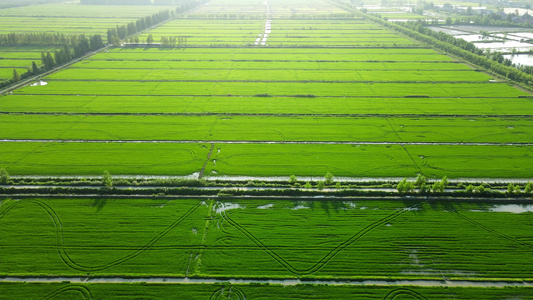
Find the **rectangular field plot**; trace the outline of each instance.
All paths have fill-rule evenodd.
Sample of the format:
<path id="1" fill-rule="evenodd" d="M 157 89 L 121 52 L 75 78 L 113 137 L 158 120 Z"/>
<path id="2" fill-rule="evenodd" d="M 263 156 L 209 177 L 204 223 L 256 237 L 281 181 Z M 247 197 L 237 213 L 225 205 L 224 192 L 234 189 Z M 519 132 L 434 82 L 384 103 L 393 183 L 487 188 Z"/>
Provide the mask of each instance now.
<path id="1" fill-rule="evenodd" d="M 271 18 L 308 17 L 328 17 L 344 15 L 348 15 L 345 11 L 325 1 L 320 0 L 290 1 L 292 2 L 271 0 L 266 2 L 262 0 L 253 0 L 249 1 L 237 0 L 213 0 L 187 14 L 187 17 L 197 18 L 208 17 L 229 18 L 233 19 L 240 18 Z"/>
<path id="2" fill-rule="evenodd" d="M 290 274 L 306 277 L 337 276 L 344 278 L 363 276 L 388 278 L 399 276 L 403 278 L 431 277 L 474 278 L 525 277 L 530 275 L 531 263 L 526 259 L 531 258 L 530 247 L 532 222 L 527 218 L 531 212 L 516 214 L 491 212 L 491 210 L 511 208 L 504 205 L 480 205 L 461 203 L 450 203 L 447 209 L 437 204 L 378 202 L 291 201 L 287 202 L 228 200 L 214 205 L 218 213 L 208 229 L 207 242 L 219 246 L 212 250 L 208 248 L 202 255 L 201 274 L 244 273 L 248 276 L 256 276 L 261 273 L 268 273 L 269 277 Z M 502 238 L 507 234 L 511 239 Z"/>
<path id="3" fill-rule="evenodd" d="M 106 37 L 106 31 L 118 25 L 124 25 L 137 19 L 135 18 L 77 18 L 55 17 L 37 17 L 20 16 L 18 17 L 0 17 L 0 34 L 8 34 L 13 32 L 20 33 L 32 33 L 36 32 L 61 33 L 68 35 L 76 35 L 83 34 L 88 35 L 100 34 L 104 37 Z"/>
<path id="4" fill-rule="evenodd" d="M 493 298 L 502 299 L 525 298 L 533 296 L 533 290 L 529 287 L 485 288 L 473 287 L 448 287 L 444 289 L 439 287 L 418 287 L 397 285 L 393 287 L 338 285 L 323 285 L 301 284 L 294 286 L 289 286 L 278 284 L 232 284 L 220 282 L 212 284 L 197 284 L 125 283 L 104 284 L 100 283 L 71 284 L 65 283 L 28 284 L 24 283 L 0 283 L 0 286 L 5 293 L 21 299 L 28 299 L 32 297 L 54 294 L 65 296 L 91 295 L 95 299 L 120 299 L 127 295 L 135 294 L 138 298 L 149 299 L 172 299 L 176 297 L 185 298 L 192 300 L 217 299 L 225 299 L 215 297 L 222 297 L 231 296 L 235 298 L 244 296 L 248 299 L 260 299 L 272 296 L 280 300 L 306 299 L 314 297 L 321 299 L 349 299 L 355 295 L 360 300 L 382 300 L 388 297 L 412 297 L 417 296 L 421 299 L 464 300 L 480 299 L 481 300 Z"/>
<path id="5" fill-rule="evenodd" d="M 78 3 L 56 3 L 54 4 L 48 4 L 24 6 L 9 8 L 0 10 L 0 15 L 2 19 L 10 17 L 33 17 L 48 18 L 52 17 L 70 18 L 74 18 L 79 21 L 79 17 L 90 18 L 96 18 L 104 20 L 108 18 L 126 18 L 135 19 L 154 14 L 164 10 L 172 10 L 177 7 L 171 6 L 145 5 L 82 5 Z"/>
<path id="6" fill-rule="evenodd" d="M 13 174 L 28 175 L 32 174 L 53 175 L 100 175 L 105 169 L 114 174 L 120 174 L 124 175 L 133 174 L 153 175 L 162 174 L 187 175 L 200 171 L 209 152 L 208 145 L 200 144 L 132 144 L 98 143 L 87 144 L 65 143 L 1 143 L 0 167 L 8 169 Z"/>
<path id="7" fill-rule="evenodd" d="M 240 116 L 148 115 L 110 115 L 106 116 L 88 115 L 4 115 L 0 120 L 0 127 L 4 128 L 0 134 L 1 139 L 89 140 L 138 140 L 149 141 L 153 140 L 186 141 L 264 141 L 353 142 L 386 142 L 409 143 L 417 142 L 464 143 L 533 143 L 533 120 L 526 118 L 507 119 L 497 118 L 446 118 L 340 117 L 288 116 L 284 117 L 270 116 Z"/>
<path id="8" fill-rule="evenodd" d="M 531 237 L 531 205 L 522 206 L 510 204 L 483 204 L 450 201 L 445 204 L 436 202 L 347 200 L 343 201 L 316 200 L 312 201 L 290 200 L 227 199 L 223 200 L 103 199 L 53 199 L 3 200 L 0 205 L 0 228 L 3 256 L 0 273 L 86 276 L 87 272 L 93 277 L 113 275 L 147 277 L 169 276 L 210 277 L 260 278 L 343 279 L 373 278 L 378 279 L 436 279 L 477 280 L 490 279 L 502 281 L 532 277 Z"/>
<path id="9" fill-rule="evenodd" d="M 329 97 L 231 97 L 157 96 L 87 96 L 65 95 L 10 95 L 2 97 L 0 104 L 0 111 L 7 112 L 56 112 L 79 113 L 180 113 L 191 114 L 198 113 L 233 114 L 237 113 L 250 114 L 285 114 L 304 115 L 308 114 L 329 115 L 342 115 L 346 114 L 361 115 L 369 114 L 376 115 L 402 115 L 406 114 L 429 115 L 470 115 L 474 116 L 491 115 L 521 115 L 533 109 L 533 101 L 527 98 L 397 98 Z"/>
<path id="10" fill-rule="evenodd" d="M 200 6 L 187 14 L 186 16 L 190 18 L 196 18 L 208 16 L 224 18 L 233 18 L 240 17 L 247 18 L 251 17 L 256 18 L 261 18 L 265 17 L 266 10 L 265 1 L 261 0 L 213 0 L 205 4 Z"/>
<path id="11" fill-rule="evenodd" d="M 354 83 L 300 82 L 245 82 L 225 81 L 211 82 L 207 81 L 195 82 L 165 82 L 143 81 L 138 82 L 118 81 L 51 81 L 45 86 L 29 86 L 16 90 L 12 94 L 25 95 L 90 95 L 115 96 L 128 95 L 173 96 L 177 95 L 192 96 L 207 96 L 211 95 L 220 96 L 252 96 L 256 95 L 295 96 L 299 95 L 349 97 L 442 97 L 446 98 L 455 97 L 515 97 L 529 95 L 525 92 L 514 88 L 502 83 L 414 83 Z"/>
<path id="12" fill-rule="evenodd" d="M 264 20 L 213 20 L 175 19 L 149 32 L 149 34 L 152 34 L 155 41 L 160 41 L 161 37 L 167 37 L 178 36 L 185 37 L 187 46 L 202 46 L 225 45 L 236 45 L 243 46 L 253 44 L 257 36 L 264 31 Z M 148 37 L 148 33 L 140 35 L 140 39 L 144 40 Z"/>
<path id="13" fill-rule="evenodd" d="M 0 223 L 2 254 L 11 256 L 8 260 L 2 259 L 0 274 L 81 274 L 85 272 L 96 274 L 163 274 L 175 276 L 186 276 L 191 251 L 200 245 L 208 207 L 200 202 L 181 199 L 175 201 L 138 199 L 133 202 L 129 199 L 120 200 L 104 199 L 62 200 L 42 201 L 34 198 L 22 201 L 3 201 L 0 207 Z M 61 231 L 54 227 L 51 217 L 61 222 Z M 57 251 L 57 237 L 64 241 L 60 246 L 64 251 Z M 37 255 L 40 263 L 31 262 Z M 7 206 L 9 211 L 4 211 Z"/>
<path id="14" fill-rule="evenodd" d="M 314 20 L 310 21 L 294 20 L 271 20 L 271 29 L 265 29 L 265 20 L 226 20 L 176 19 L 150 31 L 156 42 L 163 37 L 181 36 L 186 37 L 188 46 L 202 46 L 225 45 L 248 46 L 257 45 L 282 46 L 287 47 L 294 46 L 298 47 L 314 45 L 321 46 L 341 46 L 374 47 L 419 46 L 419 43 L 403 37 L 377 24 L 372 24 L 362 20 Z M 141 40 L 145 40 L 149 33 L 146 33 L 140 36 Z"/>
<path id="15" fill-rule="evenodd" d="M 532 151 L 531 146 L 404 145 L 338 145 L 304 144 L 250 144 L 214 144 L 214 151 L 205 165 L 205 176 L 229 175 L 234 176 L 322 176 L 329 171 L 338 176 L 359 177 L 415 177 L 419 172 L 427 176 L 440 178 L 446 175 L 451 178 L 466 177 L 481 177 L 528 178 L 532 176 L 528 161 Z M 0 144 L 2 151 L 0 166 L 14 175 L 36 174 L 41 175 L 99 175 L 105 169 L 113 174 L 132 175 L 155 175 L 159 174 L 185 176 L 200 171 L 206 161 L 210 146 L 206 144 L 156 143 L 102 143 L 4 142 Z M 492 163 L 487 165 L 488 159 Z"/>
<path id="16" fill-rule="evenodd" d="M 457 178 L 470 177 L 478 177 L 529 178 L 532 174 L 529 165 L 529 161 L 533 148 L 529 146 L 471 146 L 457 145 L 453 146 L 433 145 L 310 145 L 250 144 L 215 144 L 216 151 L 211 157 L 204 174 L 210 176 L 230 175 L 235 176 L 246 174 L 253 176 L 285 176 L 296 175 L 323 176 L 328 171 L 338 176 L 359 177 L 415 177 L 419 173 L 438 178 L 445 176 Z M 491 162 L 488 166 L 487 161 Z"/>
<path id="17" fill-rule="evenodd" d="M 310 45 L 333 46 L 357 46 L 361 47 L 384 46 L 394 47 L 399 46 L 411 46 L 418 45 L 419 43 L 403 37 L 379 25 L 369 23 L 363 20 L 320 20 L 309 22 L 298 20 L 272 20 L 271 26 L 272 30 L 268 36 L 267 45 L 274 46 L 303 46 Z"/>

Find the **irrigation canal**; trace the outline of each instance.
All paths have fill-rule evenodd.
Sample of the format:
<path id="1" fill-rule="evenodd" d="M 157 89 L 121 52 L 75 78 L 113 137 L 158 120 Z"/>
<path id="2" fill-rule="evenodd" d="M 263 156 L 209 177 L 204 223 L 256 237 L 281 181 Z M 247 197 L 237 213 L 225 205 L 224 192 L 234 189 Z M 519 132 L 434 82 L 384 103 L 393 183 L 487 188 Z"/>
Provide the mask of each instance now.
<path id="1" fill-rule="evenodd" d="M 191 278 L 163 277 L 132 277 L 128 278 L 118 277 L 0 277 L 0 282 L 11 283 L 19 283 L 23 282 L 38 283 L 63 283 L 67 282 L 80 284 L 87 283 L 101 283 L 108 284 L 131 283 L 175 284 L 214 284 L 218 283 L 247 284 L 255 283 L 291 286 L 302 284 L 333 285 L 374 286 L 409 286 L 432 287 L 484 287 L 488 288 L 492 287 L 496 288 L 511 287 L 533 287 L 533 282 L 514 279 L 507 281 L 448 280 L 447 279 L 439 280 L 342 280 L 310 280 L 288 279 L 284 280 L 266 279 L 261 280 L 257 279 L 213 279 Z"/>

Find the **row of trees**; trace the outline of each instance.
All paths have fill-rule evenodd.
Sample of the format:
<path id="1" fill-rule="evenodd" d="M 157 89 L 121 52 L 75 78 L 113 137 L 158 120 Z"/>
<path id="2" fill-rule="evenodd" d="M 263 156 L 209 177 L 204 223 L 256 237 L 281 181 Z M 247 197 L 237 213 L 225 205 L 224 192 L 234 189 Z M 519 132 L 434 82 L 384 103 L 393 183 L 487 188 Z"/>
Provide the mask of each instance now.
<path id="1" fill-rule="evenodd" d="M 74 45 L 78 42 L 81 36 L 73 35 L 69 36 L 62 33 L 35 32 L 33 33 L 16 33 L 0 34 L 0 45 L 17 46 L 48 46 L 63 45 L 67 44 Z"/>
<path id="2" fill-rule="evenodd" d="M 425 176 L 419 174 L 417 178 L 414 182 L 408 181 L 404 179 L 397 184 L 397 191 L 400 193 L 413 193 L 417 188 L 419 191 L 419 193 L 423 194 L 428 192 L 439 193 L 443 193 L 448 185 L 449 183 L 446 175 L 439 181 L 434 182 L 432 185 L 429 185 Z"/>
<path id="3" fill-rule="evenodd" d="M 176 12 L 179 14 L 182 14 L 201 5 L 206 3 L 210 1 L 211 0 L 179 0 L 177 1 L 178 7 L 176 8 Z"/>
<path id="4" fill-rule="evenodd" d="M 0 1 L 0 9 L 23 6 L 30 5 L 44 4 L 49 3 L 60 2 L 64 2 L 64 0 L 4 0 Z"/>
<path id="5" fill-rule="evenodd" d="M 151 0 L 81 0 L 80 4 L 85 5 L 153 5 L 177 5 L 178 7 L 176 11 L 180 13 L 184 12 L 197 6 L 210 0 L 153 0 L 153 4 Z"/>
<path id="6" fill-rule="evenodd" d="M 436 32 L 423 26 L 422 22 L 408 22 L 404 23 L 398 22 L 393 23 L 372 15 L 363 13 L 351 8 L 342 2 L 336 0 L 336 4 L 341 7 L 348 10 L 365 17 L 370 20 L 374 21 L 384 26 L 402 33 L 410 37 L 475 64 L 502 76 L 529 87 L 533 86 L 533 75 L 528 74 L 518 69 L 508 66 L 484 56 L 482 50 L 476 48 L 473 44 L 441 32 Z"/>
<path id="7" fill-rule="evenodd" d="M 475 64 L 490 70 L 500 75 L 525 84 L 531 86 L 533 83 L 533 76 L 523 71 L 533 71 L 528 68 L 520 69 L 514 68 L 510 60 L 504 58 L 503 55 L 493 55 L 478 48 L 472 43 L 452 36 L 443 32 L 436 32 L 426 27 L 420 22 L 401 23 L 401 27 L 410 30 L 402 32 L 412 37 L 418 37 L 424 41 L 442 50 L 453 54 Z"/>
<path id="8" fill-rule="evenodd" d="M 81 0 L 79 4 L 86 5 L 152 5 L 151 0 Z"/>
<path id="9" fill-rule="evenodd" d="M 107 39 L 108 43 L 113 44 L 119 44 L 121 40 L 129 36 L 149 28 L 164 21 L 168 20 L 173 17 L 170 11 L 166 10 L 167 11 L 162 11 L 151 16 L 147 16 L 136 21 L 132 21 L 126 25 L 118 26 L 117 24 L 116 28 L 112 28 L 107 30 Z"/>
<path id="10" fill-rule="evenodd" d="M 21 74 L 15 69 L 13 71 L 13 77 L 0 83 L 0 88 L 3 88 L 19 81 L 41 73 L 80 57 L 89 52 L 98 50 L 105 46 L 101 35 L 96 34 L 88 38 L 83 34 L 70 36 L 60 33 L 12 33 L 0 35 L 0 45 L 22 46 L 27 45 L 52 46 L 62 46 L 61 48 L 52 52 L 41 52 L 41 59 L 42 66 L 38 67 L 36 63 L 32 61 L 32 68 Z M 142 18 L 134 22 L 108 30 L 108 43 L 119 43 L 121 39 L 157 24 L 172 17 L 168 10 L 153 15 Z M 168 45 L 183 43 L 183 39 L 173 38 L 167 40 Z"/>
<path id="11" fill-rule="evenodd" d="M 69 45 L 65 44 L 60 50 L 55 50 L 53 57 L 51 52 L 41 52 L 41 60 L 43 68 L 47 70 L 68 62 L 73 59 L 81 57 L 87 53 L 93 51 L 95 51 L 105 46 L 104 45 L 102 38 L 100 35 L 97 34 L 89 38 L 88 38 L 83 35 L 80 36 L 77 43 L 73 45 L 74 51 L 72 52 Z"/>

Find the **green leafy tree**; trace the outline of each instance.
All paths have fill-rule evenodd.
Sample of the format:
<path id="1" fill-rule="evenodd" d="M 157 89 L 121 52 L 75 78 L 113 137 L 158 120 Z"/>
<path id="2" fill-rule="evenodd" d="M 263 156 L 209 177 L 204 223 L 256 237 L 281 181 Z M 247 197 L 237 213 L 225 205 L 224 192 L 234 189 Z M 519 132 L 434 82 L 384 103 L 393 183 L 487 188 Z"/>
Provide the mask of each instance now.
<path id="1" fill-rule="evenodd" d="M 37 74 L 39 73 L 39 69 L 36 63 L 33 60 L 32 65 L 32 72 L 33 74 Z"/>
<path id="2" fill-rule="evenodd" d="M 514 192 L 514 185 L 511 183 L 509 183 L 507 187 L 507 193 L 509 194 L 513 194 Z"/>
<path id="3" fill-rule="evenodd" d="M 514 189 L 514 193 L 516 194 L 520 194 L 521 193 L 521 189 L 520 185 L 517 184 Z"/>
<path id="4" fill-rule="evenodd" d="M 470 194 L 472 194 L 474 191 L 474 186 L 471 184 L 466 187 L 466 192 Z"/>
<path id="5" fill-rule="evenodd" d="M 530 194 L 528 193 L 532 193 L 533 191 L 533 182 L 528 182 L 525 187 L 524 192 Z"/>
<path id="6" fill-rule="evenodd" d="M 310 182 L 306 182 L 304 186 L 304 188 L 308 189 L 312 188 L 312 186 Z"/>
<path id="7" fill-rule="evenodd" d="M 1 170 L 0 168 L 0 184 L 2 184 L 4 185 L 9 183 L 9 175 L 6 169 L 2 168 Z"/>
<path id="8" fill-rule="evenodd" d="M 419 174 L 416 179 L 414 183 L 414 185 L 415 187 L 420 188 L 422 184 L 426 184 L 426 177 L 424 176 L 425 175 Z"/>
<path id="9" fill-rule="evenodd" d="M 321 190 L 325 188 L 325 182 L 323 181 L 319 181 L 317 184 L 317 189 Z"/>
<path id="10" fill-rule="evenodd" d="M 407 181 L 404 177 L 404 179 L 398 183 L 396 188 L 399 193 L 405 193 L 406 191 L 406 187 Z"/>
<path id="11" fill-rule="evenodd" d="M 481 194 L 485 192 L 485 187 L 482 185 L 479 186 L 475 188 L 476 193 L 480 193 Z"/>
<path id="12" fill-rule="evenodd" d="M 113 187 L 113 182 L 111 174 L 106 170 L 103 173 L 102 181 L 103 185 L 107 188 L 109 188 Z"/>
<path id="13" fill-rule="evenodd" d="M 429 188 L 430 187 L 428 187 L 426 182 L 423 182 L 420 186 L 419 188 L 419 192 L 420 194 L 424 194 L 428 192 Z"/>
<path id="14" fill-rule="evenodd" d="M 414 183 L 409 181 L 407 181 L 404 186 L 405 192 L 410 193 L 412 193 L 413 192 L 415 187 L 414 188 Z"/>
<path id="15" fill-rule="evenodd" d="M 13 68 L 13 82 L 17 82 L 20 81 L 20 76 L 15 68 L 14 70 Z"/>
<path id="16" fill-rule="evenodd" d="M 149 35 L 146 40 L 147 45 L 148 44 L 152 44 L 154 41 L 152 34 L 149 34 Z"/>
<path id="17" fill-rule="evenodd" d="M 450 17 L 449 16 L 446 20 L 446 25 L 452 25 L 452 18 Z"/>
<path id="18" fill-rule="evenodd" d="M 341 189 L 342 187 L 340 182 L 337 182 L 335 186 L 336 189 Z"/>
<path id="19" fill-rule="evenodd" d="M 441 182 L 436 182 L 432 185 L 431 190 L 434 193 L 444 192 L 444 188 L 442 184 L 442 180 Z"/>
<path id="20" fill-rule="evenodd" d="M 444 189 L 448 186 L 449 182 L 447 176 L 444 176 L 441 181 L 442 191 L 443 193 L 444 191 Z"/>
<path id="21" fill-rule="evenodd" d="M 293 185 L 297 183 L 297 177 L 295 175 L 291 175 L 289 179 L 289 184 Z"/>
<path id="22" fill-rule="evenodd" d="M 325 184 L 327 185 L 331 185 L 333 182 L 334 175 L 332 173 L 328 172 L 327 172 L 324 177 L 325 179 Z"/>

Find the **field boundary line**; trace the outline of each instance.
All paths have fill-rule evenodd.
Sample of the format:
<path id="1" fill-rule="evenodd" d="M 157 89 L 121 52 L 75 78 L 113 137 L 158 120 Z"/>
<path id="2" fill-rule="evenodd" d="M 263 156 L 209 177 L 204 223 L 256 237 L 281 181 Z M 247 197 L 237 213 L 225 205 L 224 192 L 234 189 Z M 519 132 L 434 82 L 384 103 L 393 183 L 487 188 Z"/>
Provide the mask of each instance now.
<path id="1" fill-rule="evenodd" d="M 174 143 L 179 144 L 289 144 L 334 145 L 397 145 L 401 146 L 408 145 L 435 146 L 527 146 L 525 147 L 533 146 L 533 142 L 512 142 L 508 143 L 486 142 L 406 142 L 402 141 L 394 142 L 351 141 L 275 141 L 257 140 L 259 141 L 229 140 L 120 140 L 66 139 L 0 139 L 0 143 L 112 143 L 155 144 L 170 144 Z"/>
<path id="2" fill-rule="evenodd" d="M 66 94 L 68 93 L 58 94 L 51 93 L 47 94 L 35 93 L 17 93 L 12 96 L 84 96 L 99 97 L 103 96 L 114 97 L 173 97 L 177 98 L 182 97 L 204 97 L 208 98 L 217 97 L 253 98 L 259 97 L 253 94 L 244 95 L 212 94 L 182 94 L 178 95 L 174 94 L 160 94 L 152 95 L 144 94 L 140 95 L 136 94 Z M 384 98 L 391 99 L 450 99 L 454 97 L 448 96 L 442 96 L 418 98 L 405 97 L 409 95 L 399 96 L 384 96 L 380 95 L 376 96 L 370 95 L 359 96 L 349 95 L 315 95 L 311 98 L 337 98 L 360 99 L 358 98 L 371 99 L 375 98 L 382 99 Z M 511 99 L 513 100 L 522 98 L 529 99 L 533 98 L 533 96 L 526 95 L 528 96 L 501 97 L 501 96 L 496 97 L 484 96 L 469 96 L 455 97 L 457 99 L 481 99 L 488 98 L 492 99 L 496 98 L 501 99 Z M 302 98 L 300 94 L 270 95 L 267 97 L 258 96 L 261 98 Z M 477 82 L 470 82 L 474 84 Z M 410 83 L 416 83 L 415 81 Z"/>
<path id="3" fill-rule="evenodd" d="M 154 116 L 235 116 L 258 117 L 286 117 L 290 118 L 295 117 L 336 117 L 371 118 L 375 117 L 384 118 L 463 118 L 468 119 L 472 118 L 485 119 L 495 118 L 502 119 L 532 118 L 533 115 L 526 115 L 504 114 L 496 115 L 492 114 L 484 115 L 454 114 L 376 114 L 378 113 L 369 114 L 323 113 L 325 114 L 313 113 L 243 113 L 221 112 L 171 112 L 134 112 L 130 113 L 126 112 L 52 112 L 12 111 L 0 111 L 0 115 L 29 115 L 78 116 Z"/>
<path id="4" fill-rule="evenodd" d="M 4 276 L 0 278 L 0 282 L 13 283 L 19 282 L 34 283 L 61 283 L 65 281 L 78 284 L 91 283 L 149 283 L 172 284 L 217 284 L 221 283 L 240 284 L 262 283 L 265 284 L 278 284 L 286 286 L 291 286 L 307 284 L 328 285 L 337 286 L 341 285 L 364 286 L 368 285 L 375 286 L 411 286 L 434 287 L 467 287 L 490 288 L 519 287 L 533 287 L 533 282 L 530 280 L 523 280 L 519 278 L 503 278 L 497 281 L 485 280 L 462 280 L 412 279 L 383 279 L 367 278 L 350 280 L 336 279 L 329 280 L 325 279 L 307 280 L 298 279 L 260 278 L 207 278 L 197 277 L 193 278 L 175 277 L 152 276 L 140 277 L 95 277 L 61 276 L 23 277 L 18 276 Z"/>
<path id="5" fill-rule="evenodd" d="M 214 79 L 194 80 L 168 80 L 122 79 L 93 79 L 89 80 L 77 79 L 47 79 L 48 82 L 110 82 L 143 83 L 149 82 L 158 83 L 147 93 L 148 95 L 162 83 L 230 83 L 345 83 L 358 84 L 381 83 L 394 84 L 399 83 L 412 84 L 416 83 L 421 84 L 433 84 L 437 83 L 444 84 L 477 84 L 475 85 L 488 84 L 494 85 L 501 84 L 506 84 L 506 82 L 496 82 L 474 81 L 429 80 L 425 81 L 421 80 L 403 81 L 383 81 L 373 80 L 375 81 L 367 80 L 362 81 L 322 80 L 218 80 Z"/>

